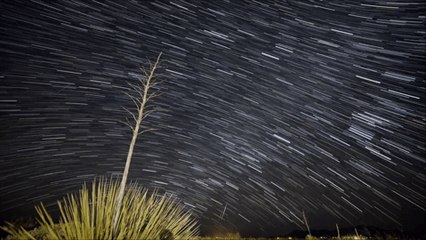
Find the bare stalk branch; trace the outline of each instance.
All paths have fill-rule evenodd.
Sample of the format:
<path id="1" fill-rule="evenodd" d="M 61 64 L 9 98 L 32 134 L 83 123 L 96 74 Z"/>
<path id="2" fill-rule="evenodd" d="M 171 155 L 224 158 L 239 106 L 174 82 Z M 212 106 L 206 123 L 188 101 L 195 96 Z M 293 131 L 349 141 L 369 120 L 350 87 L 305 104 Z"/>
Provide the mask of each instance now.
<path id="1" fill-rule="evenodd" d="M 164 82 L 162 81 L 155 81 L 152 85 L 152 87 L 154 87 L 158 85 L 160 85 Z"/>
<path id="2" fill-rule="evenodd" d="M 135 121 L 136 123 L 137 121 L 136 116 L 129 110 L 123 107 L 122 107 L 125 111 L 129 113 Z"/>
<path id="3" fill-rule="evenodd" d="M 130 122 L 128 118 L 126 118 L 126 122 L 131 129 L 133 132 L 134 130 L 134 128 Z"/>
<path id="4" fill-rule="evenodd" d="M 156 111 L 157 110 L 154 109 L 150 110 L 146 111 L 146 112 L 142 118 L 142 121 L 152 113 Z"/>
<path id="5" fill-rule="evenodd" d="M 144 76 L 148 76 L 150 75 L 146 72 L 145 68 L 141 67 L 140 69 L 144 74 Z M 142 80 L 141 78 L 140 80 Z"/>
<path id="6" fill-rule="evenodd" d="M 141 103 L 138 99 L 131 95 L 126 92 L 122 92 L 126 95 L 132 100 L 136 107 L 139 112 L 139 108 L 141 104 Z"/>
<path id="7" fill-rule="evenodd" d="M 150 129 L 143 130 L 138 133 L 138 135 L 142 134 L 147 132 L 159 130 L 156 128 L 148 128 Z"/>
<path id="8" fill-rule="evenodd" d="M 126 82 L 135 92 L 139 93 L 143 92 L 142 88 L 126 81 Z"/>
<path id="9" fill-rule="evenodd" d="M 147 100 L 149 100 L 153 98 L 157 97 L 161 95 L 162 94 L 157 92 L 159 91 L 155 92 L 151 94 L 148 96 Z"/>
<path id="10" fill-rule="evenodd" d="M 127 118 L 126 117 L 126 122 L 119 120 L 121 121 L 117 121 L 127 126 L 131 129 L 132 129 L 132 132 L 134 130 L 133 126 L 129 123 Z"/>

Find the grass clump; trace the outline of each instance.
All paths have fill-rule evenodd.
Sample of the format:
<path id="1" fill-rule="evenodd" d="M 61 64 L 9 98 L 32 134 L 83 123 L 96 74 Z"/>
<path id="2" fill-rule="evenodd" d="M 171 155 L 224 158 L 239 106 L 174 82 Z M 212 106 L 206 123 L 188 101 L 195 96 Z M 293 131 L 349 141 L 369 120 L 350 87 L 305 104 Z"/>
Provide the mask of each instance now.
<path id="1" fill-rule="evenodd" d="M 39 227 L 29 231 L 10 224 L 1 228 L 10 234 L 9 239 L 62 239 L 66 240 L 87 239 L 167 239 L 189 239 L 195 237 L 198 232 L 197 224 L 188 211 L 184 210 L 174 197 L 164 195 L 160 197 L 156 191 L 149 195 L 147 190 L 134 184 L 127 188 L 123 200 L 119 213 L 116 230 L 113 223 L 119 185 L 117 181 L 108 182 L 102 179 L 93 182 L 91 191 L 84 185 L 78 194 L 71 194 L 58 203 L 60 214 L 59 222 L 55 223 L 43 204 L 37 207 Z"/>
<path id="2" fill-rule="evenodd" d="M 320 239 L 316 237 L 310 234 L 309 234 L 305 236 L 305 240 L 317 240 Z"/>

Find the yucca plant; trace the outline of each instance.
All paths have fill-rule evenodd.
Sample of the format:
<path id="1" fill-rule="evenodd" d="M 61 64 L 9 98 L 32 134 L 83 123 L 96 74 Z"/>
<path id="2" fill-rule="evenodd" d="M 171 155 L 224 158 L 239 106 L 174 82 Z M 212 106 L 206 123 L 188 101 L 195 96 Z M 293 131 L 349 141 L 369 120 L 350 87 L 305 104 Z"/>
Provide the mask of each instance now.
<path id="1" fill-rule="evenodd" d="M 86 239 L 187 239 L 195 237 L 196 229 L 196 223 L 191 217 L 190 213 L 185 211 L 172 196 L 160 196 L 154 191 L 149 197 L 147 190 L 134 184 L 128 186 L 127 181 L 130 165 L 138 135 L 154 129 L 142 129 L 142 121 L 155 110 L 147 110 L 149 100 L 157 96 L 157 92 L 150 91 L 156 85 L 155 78 L 155 71 L 158 66 L 161 55 L 160 52 L 156 61 L 139 81 L 141 86 L 128 83 L 137 94 L 134 96 L 127 94 L 137 106 L 137 116 L 130 111 L 126 109 L 135 121 L 135 125 L 128 124 L 133 133 L 121 181 L 112 181 L 108 182 L 103 179 L 93 182 L 91 192 L 89 192 L 85 184 L 78 195 L 72 194 L 58 203 L 61 216 L 59 223 L 55 223 L 43 204 L 35 208 L 38 214 L 40 227 L 31 231 L 15 227 L 13 223 L 1 228 L 17 239 L 71 239 L 75 240 Z"/>
<path id="2" fill-rule="evenodd" d="M 119 182 L 115 181 L 108 182 L 102 179 L 93 182 L 90 192 L 85 184 L 78 194 L 71 194 L 58 203 L 60 214 L 59 222 L 55 223 L 43 204 L 37 207 L 38 219 L 40 226 L 37 231 L 28 231 L 22 228 L 20 229 L 10 224 L 2 229 L 9 233 L 11 239 L 62 239 L 67 240 L 92 239 L 191 239 L 195 237 L 198 232 L 196 221 L 191 217 L 191 213 L 185 210 L 174 197 L 165 195 L 160 196 L 156 191 L 149 194 L 147 190 L 135 184 L 131 184 L 127 189 L 124 196 L 118 219 L 116 232 L 113 227 L 114 215 L 119 187 Z"/>

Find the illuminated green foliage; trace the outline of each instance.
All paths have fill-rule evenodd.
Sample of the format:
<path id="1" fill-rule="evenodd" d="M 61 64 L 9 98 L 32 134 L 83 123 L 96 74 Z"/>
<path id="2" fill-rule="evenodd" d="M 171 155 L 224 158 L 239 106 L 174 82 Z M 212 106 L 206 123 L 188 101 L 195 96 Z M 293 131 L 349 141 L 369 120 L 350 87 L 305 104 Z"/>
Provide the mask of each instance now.
<path id="1" fill-rule="evenodd" d="M 184 209 L 174 197 L 165 195 L 160 196 L 156 191 L 149 195 L 147 190 L 132 183 L 126 190 L 120 212 L 117 231 L 113 232 L 113 220 L 119 186 L 119 182 L 113 181 L 108 182 L 102 179 L 93 182 L 91 191 L 84 185 L 78 194 L 71 194 L 57 203 L 61 214 L 59 223 L 55 223 L 43 204 L 37 207 L 38 219 L 40 226 L 37 231 L 28 231 L 22 228 L 18 228 L 10 224 L 2 229 L 9 233 L 12 239 L 40 239 L 40 235 L 45 239 L 62 239 L 66 240 L 87 239 L 159 239 L 163 238 L 172 239 L 191 239 L 198 233 L 197 224 L 189 212 Z"/>

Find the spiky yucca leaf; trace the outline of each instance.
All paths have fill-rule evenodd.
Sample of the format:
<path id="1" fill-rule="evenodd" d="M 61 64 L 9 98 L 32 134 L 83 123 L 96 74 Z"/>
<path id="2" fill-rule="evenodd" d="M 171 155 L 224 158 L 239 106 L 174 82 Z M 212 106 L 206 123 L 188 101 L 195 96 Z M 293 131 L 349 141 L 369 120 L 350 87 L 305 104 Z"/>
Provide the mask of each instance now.
<path id="1" fill-rule="evenodd" d="M 108 182 L 103 179 L 93 181 L 90 193 L 85 184 L 78 194 L 71 194 L 58 203 L 59 208 L 61 215 L 59 223 L 55 223 L 43 204 L 36 207 L 40 229 L 44 230 L 45 239 L 62 239 L 66 240 L 85 239 L 159 239 L 166 231 L 174 236 L 175 239 L 190 239 L 196 236 L 197 232 L 197 224 L 189 212 L 184 209 L 172 196 L 159 196 L 158 192 L 154 192 L 149 196 L 147 190 L 138 186 L 134 183 L 128 188 L 124 197 L 118 220 L 118 232 L 113 232 L 113 220 L 119 186 L 119 182 L 115 181 Z M 5 229 L 14 239 L 36 239 L 30 232 L 10 225 Z"/>
<path id="2" fill-rule="evenodd" d="M 6 232 L 15 239 L 23 239 L 36 240 L 36 238 L 32 236 L 29 232 L 22 227 L 18 227 L 9 222 L 6 222 L 7 226 L 1 226 L 0 229 L 4 230 Z"/>

